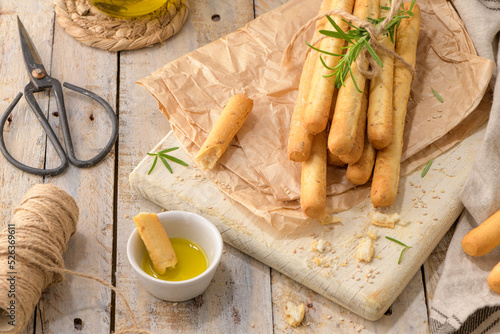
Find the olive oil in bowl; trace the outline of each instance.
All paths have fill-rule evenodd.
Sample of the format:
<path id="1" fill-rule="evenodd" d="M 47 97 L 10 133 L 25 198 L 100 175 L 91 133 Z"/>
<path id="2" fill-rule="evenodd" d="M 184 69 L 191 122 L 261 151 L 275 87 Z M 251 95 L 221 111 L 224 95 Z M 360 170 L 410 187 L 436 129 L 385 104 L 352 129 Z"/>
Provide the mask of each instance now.
<path id="1" fill-rule="evenodd" d="M 140 16 L 148 14 L 154 11 L 159 8 L 166 3 L 167 0 L 90 0 L 91 3 L 98 9 L 105 14 L 115 17 L 122 18 L 131 18 Z M 178 2 L 176 0 L 174 3 Z"/>
<path id="2" fill-rule="evenodd" d="M 208 258 L 204 250 L 195 242 L 182 238 L 170 238 L 171 243 L 179 262 L 172 268 L 167 268 L 165 274 L 161 275 L 155 271 L 148 252 L 145 252 L 143 259 L 142 266 L 143 270 L 148 274 L 158 279 L 169 281 L 181 281 L 193 278 L 204 272 L 208 267 Z"/>

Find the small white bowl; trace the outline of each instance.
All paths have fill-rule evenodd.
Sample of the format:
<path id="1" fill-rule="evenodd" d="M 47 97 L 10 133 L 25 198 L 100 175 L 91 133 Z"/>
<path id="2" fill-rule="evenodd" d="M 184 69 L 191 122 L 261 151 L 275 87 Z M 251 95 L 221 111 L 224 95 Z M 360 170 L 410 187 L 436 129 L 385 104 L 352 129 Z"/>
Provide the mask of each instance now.
<path id="1" fill-rule="evenodd" d="M 131 265 L 137 273 L 140 281 L 144 286 L 153 296 L 167 301 L 178 302 L 191 299 L 203 293 L 210 283 L 215 273 L 220 261 L 223 249 L 223 242 L 219 231 L 211 222 L 204 218 L 193 213 L 182 211 L 170 211 L 159 213 L 158 216 L 169 238 L 184 238 L 198 243 L 205 251 L 209 261 L 207 269 L 199 275 L 193 278 L 182 281 L 166 281 L 155 278 L 146 273 L 142 268 L 143 257 L 146 251 L 145 246 L 136 228 L 130 236 L 127 245 L 127 253 L 128 259 Z"/>

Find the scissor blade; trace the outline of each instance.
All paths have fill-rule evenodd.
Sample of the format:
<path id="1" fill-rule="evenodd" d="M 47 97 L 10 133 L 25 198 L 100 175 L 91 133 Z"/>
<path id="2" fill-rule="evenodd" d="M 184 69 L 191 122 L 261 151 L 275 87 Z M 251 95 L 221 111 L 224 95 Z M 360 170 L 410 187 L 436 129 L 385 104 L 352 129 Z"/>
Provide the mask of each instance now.
<path id="1" fill-rule="evenodd" d="M 29 74 L 35 69 L 41 69 L 45 70 L 40 57 L 33 43 L 24 26 L 18 17 L 17 17 L 20 36 L 21 45 L 24 58 L 27 69 Z"/>

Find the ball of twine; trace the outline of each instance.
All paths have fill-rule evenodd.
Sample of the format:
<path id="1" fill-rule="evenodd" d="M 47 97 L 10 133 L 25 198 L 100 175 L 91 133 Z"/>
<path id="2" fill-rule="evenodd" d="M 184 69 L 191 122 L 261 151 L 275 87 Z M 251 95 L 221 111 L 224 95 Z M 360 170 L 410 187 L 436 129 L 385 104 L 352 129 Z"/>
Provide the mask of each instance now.
<path id="1" fill-rule="evenodd" d="M 29 190 L 18 207 L 14 209 L 14 218 L 0 234 L 0 333 L 19 333 L 25 328 L 43 292 L 48 286 L 60 282 L 64 279 L 64 273 L 94 280 L 115 291 L 124 301 L 129 316 L 133 323 L 132 328 L 119 331 L 115 333 L 137 333 L 152 334 L 151 332 L 139 328 L 130 308 L 122 293 L 110 284 L 94 276 L 71 271 L 64 268 L 63 254 L 66 249 L 70 237 L 75 233 L 79 214 L 78 206 L 71 196 L 56 186 L 48 184 L 39 184 Z M 14 311 L 10 305 L 15 305 Z"/>
<path id="2" fill-rule="evenodd" d="M 160 43 L 177 33 L 181 28 L 187 17 L 189 10 L 188 0 L 167 0 L 166 4 L 150 14 L 130 19 L 123 19 L 110 17 L 100 12 L 86 0 L 53 0 L 58 23 L 68 34 L 80 42 L 89 46 L 109 51 L 135 50 Z"/>

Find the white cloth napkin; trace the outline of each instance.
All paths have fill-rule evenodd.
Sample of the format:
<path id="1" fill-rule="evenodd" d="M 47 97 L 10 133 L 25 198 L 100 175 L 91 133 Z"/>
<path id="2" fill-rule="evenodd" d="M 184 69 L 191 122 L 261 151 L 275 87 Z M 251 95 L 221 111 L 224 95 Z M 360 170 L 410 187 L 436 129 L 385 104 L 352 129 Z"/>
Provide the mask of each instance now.
<path id="1" fill-rule="evenodd" d="M 442 273 L 436 288 L 430 307 L 430 325 L 431 333 L 500 333 L 500 295 L 491 291 L 487 284 L 487 277 L 492 268 L 500 261 L 500 248 L 485 256 L 476 258 L 466 255 L 461 246 L 461 241 L 465 234 L 500 209 L 500 76 L 496 69 L 490 85 L 494 90 L 493 103 L 484 139 L 475 159 L 475 163 L 462 192 L 461 197 L 465 209 L 458 222 L 447 252 Z M 494 60 L 499 66 L 500 12 L 500 0 L 454 0 L 452 3 L 462 18 L 480 56 Z"/>

